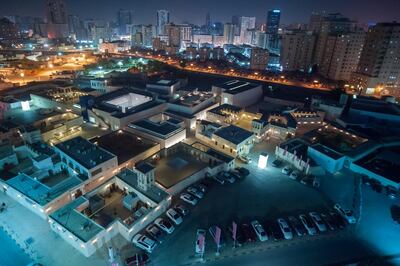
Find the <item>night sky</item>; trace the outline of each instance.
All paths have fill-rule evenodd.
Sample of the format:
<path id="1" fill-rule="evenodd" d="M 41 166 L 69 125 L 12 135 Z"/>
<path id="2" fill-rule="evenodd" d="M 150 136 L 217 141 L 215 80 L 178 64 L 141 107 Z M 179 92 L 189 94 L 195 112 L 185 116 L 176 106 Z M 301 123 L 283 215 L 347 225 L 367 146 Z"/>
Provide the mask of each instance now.
<path id="1" fill-rule="evenodd" d="M 232 15 L 236 14 L 248 16 L 256 16 L 258 21 L 265 22 L 266 12 L 269 9 L 282 9 L 282 15 L 281 19 L 282 23 L 303 22 L 307 22 L 310 14 L 313 11 L 340 12 L 346 16 L 353 18 L 361 22 L 370 23 L 384 21 L 400 21 L 400 0 L 279 0 L 244 0 L 240 1 L 230 0 L 140 0 L 66 0 L 69 14 L 76 14 L 84 18 L 94 18 L 115 19 L 117 10 L 121 8 L 134 10 L 135 19 L 135 23 L 155 23 L 155 11 L 158 9 L 167 9 L 171 11 L 171 21 L 178 23 L 186 21 L 200 24 L 204 23 L 207 12 L 210 12 L 212 21 L 219 21 L 223 22 L 230 21 Z M 0 0 L 0 15 L 21 15 L 44 16 L 44 0 Z"/>

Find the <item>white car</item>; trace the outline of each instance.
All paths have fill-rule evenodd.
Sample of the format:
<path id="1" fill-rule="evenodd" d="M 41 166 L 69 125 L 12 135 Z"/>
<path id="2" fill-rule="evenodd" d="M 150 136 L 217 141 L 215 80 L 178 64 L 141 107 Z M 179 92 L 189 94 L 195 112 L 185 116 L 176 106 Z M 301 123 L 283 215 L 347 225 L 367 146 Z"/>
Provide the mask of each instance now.
<path id="1" fill-rule="evenodd" d="M 278 218 L 280 219 L 277 219 L 278 224 L 283 234 L 285 239 L 289 240 L 293 238 L 293 234 L 291 229 L 288 224 L 283 218 Z"/>
<path id="2" fill-rule="evenodd" d="M 161 218 L 157 218 L 154 223 L 162 230 L 169 234 L 172 234 L 174 232 L 175 228 L 171 223 L 166 220 Z"/>
<path id="3" fill-rule="evenodd" d="M 201 199 L 204 197 L 204 193 L 202 192 L 196 188 L 191 186 L 192 187 L 188 187 L 187 189 L 187 193 L 188 192 L 192 194 L 198 198 Z"/>
<path id="4" fill-rule="evenodd" d="M 155 241 L 145 236 L 146 235 L 136 234 L 132 240 L 132 243 L 137 246 L 137 247 L 142 249 L 149 253 L 151 253 L 157 245 Z"/>
<path id="5" fill-rule="evenodd" d="M 299 172 L 298 171 L 294 171 L 290 173 L 289 177 L 292 179 L 297 180 L 299 176 Z"/>
<path id="6" fill-rule="evenodd" d="M 243 156 L 238 156 L 239 160 L 240 160 L 245 163 L 248 164 L 252 162 L 251 158 Z"/>
<path id="7" fill-rule="evenodd" d="M 173 209 L 171 208 L 167 210 L 166 214 L 168 217 L 170 219 L 177 225 L 181 224 L 183 221 L 182 216 L 179 214 Z"/>
<path id="8" fill-rule="evenodd" d="M 319 214 L 315 212 L 310 212 L 309 215 L 317 227 L 319 231 L 323 232 L 327 231 L 327 228 L 325 224 Z"/>
<path id="9" fill-rule="evenodd" d="M 289 166 L 285 166 L 282 170 L 282 173 L 286 175 L 289 175 L 292 171 L 292 170 Z"/>
<path id="10" fill-rule="evenodd" d="M 254 230 L 259 240 L 263 242 L 268 240 L 268 237 L 266 232 L 262 225 L 256 220 L 251 222 L 252 227 Z"/>
<path id="11" fill-rule="evenodd" d="M 180 199 L 182 199 L 184 201 L 193 205 L 196 205 L 198 201 L 197 200 L 194 196 L 188 193 L 183 193 L 180 195 Z"/>
<path id="12" fill-rule="evenodd" d="M 300 217 L 299 218 L 302 223 L 306 229 L 309 235 L 316 235 L 317 233 L 317 231 L 315 227 L 312 223 L 311 221 L 306 215 L 302 214 L 298 216 Z"/>
<path id="13" fill-rule="evenodd" d="M 335 204 L 334 207 L 335 210 L 350 224 L 355 224 L 357 222 L 355 217 L 354 216 L 353 212 L 350 210 L 344 210 L 339 204 Z"/>

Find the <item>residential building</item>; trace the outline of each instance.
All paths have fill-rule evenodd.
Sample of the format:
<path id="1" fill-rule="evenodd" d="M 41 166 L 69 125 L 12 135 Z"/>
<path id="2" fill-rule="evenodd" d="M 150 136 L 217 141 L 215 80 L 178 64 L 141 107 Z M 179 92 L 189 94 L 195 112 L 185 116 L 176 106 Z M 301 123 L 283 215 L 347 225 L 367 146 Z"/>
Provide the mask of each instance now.
<path id="1" fill-rule="evenodd" d="M 68 27 L 67 14 L 66 5 L 64 0 L 46 0 L 45 5 L 46 3 L 46 8 L 47 30 L 47 34 L 49 39 L 53 39 L 62 38 L 68 37 Z"/>
<path id="2" fill-rule="evenodd" d="M 225 23 L 224 26 L 224 39 L 226 44 L 232 44 L 234 43 L 235 31 L 235 25 L 231 23 Z"/>
<path id="3" fill-rule="evenodd" d="M 117 13 L 117 17 L 118 31 L 119 35 L 127 35 L 131 33 L 127 30 L 129 26 L 133 25 L 133 12 L 134 11 L 130 10 L 119 9 Z"/>
<path id="4" fill-rule="evenodd" d="M 369 28 L 362 53 L 356 70 L 352 77 L 351 83 L 356 86 L 357 90 L 361 93 L 367 95 L 392 95 L 396 97 L 400 97 L 400 33 L 400 23 L 379 23 Z"/>
<path id="5" fill-rule="evenodd" d="M 266 70 L 268 64 L 269 58 L 269 54 L 268 50 L 256 47 L 253 47 L 251 50 L 250 63 L 250 69 L 257 70 Z"/>
<path id="6" fill-rule="evenodd" d="M 222 84 L 214 85 L 212 86 L 212 90 L 214 94 L 221 97 L 221 104 L 228 104 L 237 106 L 242 107 L 247 107 L 259 101 L 262 97 L 263 93 L 262 86 L 257 84 L 236 80 L 232 80 Z"/>
<path id="7" fill-rule="evenodd" d="M 254 17 L 248 17 L 242 16 L 240 17 L 239 18 L 239 29 L 240 43 L 243 44 L 251 44 L 251 35 L 249 31 L 250 30 L 255 28 L 256 18 Z"/>
<path id="8" fill-rule="evenodd" d="M 283 71 L 295 71 L 299 70 L 307 73 L 312 66 L 313 53 L 315 45 L 316 37 L 311 31 L 290 31 L 286 32 L 282 35 L 280 63 Z"/>

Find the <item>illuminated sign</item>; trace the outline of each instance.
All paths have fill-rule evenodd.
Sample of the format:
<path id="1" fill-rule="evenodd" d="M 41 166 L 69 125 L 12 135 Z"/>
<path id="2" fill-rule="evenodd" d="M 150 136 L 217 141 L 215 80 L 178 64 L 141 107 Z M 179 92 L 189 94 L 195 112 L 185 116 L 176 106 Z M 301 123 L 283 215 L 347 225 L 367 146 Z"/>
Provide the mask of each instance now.
<path id="1" fill-rule="evenodd" d="M 269 154 L 264 153 L 260 154 L 258 162 L 258 167 L 262 169 L 265 169 L 267 165 L 268 159 L 268 155 Z"/>

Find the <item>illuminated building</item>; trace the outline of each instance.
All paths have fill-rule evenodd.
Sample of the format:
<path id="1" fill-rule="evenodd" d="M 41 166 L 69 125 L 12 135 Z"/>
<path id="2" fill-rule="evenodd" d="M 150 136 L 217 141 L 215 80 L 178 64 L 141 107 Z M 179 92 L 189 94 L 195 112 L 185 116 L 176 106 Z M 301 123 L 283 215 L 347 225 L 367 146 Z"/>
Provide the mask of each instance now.
<path id="1" fill-rule="evenodd" d="M 235 25 L 231 23 L 225 23 L 224 28 L 224 35 L 225 43 L 229 44 L 233 44 L 234 43 L 235 29 Z"/>
<path id="2" fill-rule="evenodd" d="M 165 10 L 158 10 L 157 13 L 157 25 L 156 23 L 157 29 L 157 34 L 160 35 L 164 35 L 166 34 L 165 29 L 165 25 L 169 23 L 170 21 L 169 14 L 170 16 L 169 11 Z"/>
<path id="3" fill-rule="evenodd" d="M 360 92 L 364 94 L 373 94 L 382 95 L 389 94 L 397 97 L 400 96 L 400 67 L 400 37 L 399 33 L 400 29 L 400 23 L 378 23 L 377 25 L 373 26 L 368 30 L 364 46 L 357 69 L 353 75 L 351 83 L 355 85 Z"/>
<path id="4" fill-rule="evenodd" d="M 251 51 L 250 62 L 250 69 L 257 70 L 266 70 L 268 63 L 269 58 L 269 54 L 268 50 L 256 47 L 253 47 Z"/>

